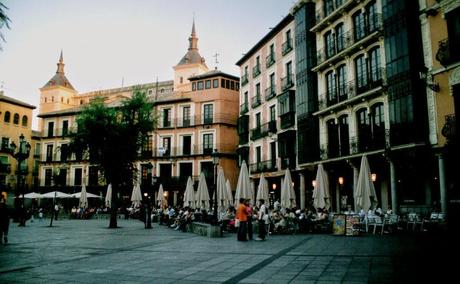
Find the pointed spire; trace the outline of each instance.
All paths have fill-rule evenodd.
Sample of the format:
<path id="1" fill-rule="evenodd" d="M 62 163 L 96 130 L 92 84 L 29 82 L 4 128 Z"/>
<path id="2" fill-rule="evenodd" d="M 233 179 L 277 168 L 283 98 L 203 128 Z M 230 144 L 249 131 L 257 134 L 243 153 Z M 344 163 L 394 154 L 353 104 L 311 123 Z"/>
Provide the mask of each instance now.
<path id="1" fill-rule="evenodd" d="M 195 20 L 193 17 L 192 31 L 191 35 L 189 39 L 190 44 L 189 46 L 189 50 L 198 50 L 197 41 L 198 43 L 198 38 L 196 36 L 195 24 Z"/>
<path id="2" fill-rule="evenodd" d="M 58 67 L 56 73 L 59 73 L 64 74 L 64 67 L 65 63 L 64 65 L 63 55 L 63 51 L 61 48 L 61 51 L 59 61 L 57 64 Z"/>

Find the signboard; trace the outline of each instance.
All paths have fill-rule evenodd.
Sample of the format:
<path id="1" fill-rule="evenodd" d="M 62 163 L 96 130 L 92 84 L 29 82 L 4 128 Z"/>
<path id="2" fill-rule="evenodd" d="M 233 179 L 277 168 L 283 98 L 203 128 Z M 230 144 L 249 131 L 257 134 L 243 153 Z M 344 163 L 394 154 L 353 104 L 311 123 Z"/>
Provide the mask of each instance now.
<path id="1" fill-rule="evenodd" d="M 359 216 L 347 215 L 346 218 L 346 235 L 349 236 L 355 236 L 359 235 L 359 224 L 360 226 Z"/>
<path id="2" fill-rule="evenodd" d="M 333 222 L 332 227 L 333 235 L 345 235 L 346 215 L 342 214 L 334 214 L 333 218 Z"/>

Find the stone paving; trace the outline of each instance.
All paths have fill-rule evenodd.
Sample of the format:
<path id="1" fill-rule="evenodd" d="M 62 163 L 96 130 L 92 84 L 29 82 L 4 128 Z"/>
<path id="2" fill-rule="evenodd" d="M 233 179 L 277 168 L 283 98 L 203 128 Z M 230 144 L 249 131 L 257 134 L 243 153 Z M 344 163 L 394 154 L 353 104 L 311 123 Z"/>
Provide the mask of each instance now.
<path id="1" fill-rule="evenodd" d="M 314 234 L 300 235 L 279 235 L 269 236 L 266 242 L 237 242 L 234 234 L 227 233 L 223 238 L 208 238 L 178 231 L 154 224 L 152 230 L 143 229 L 143 223 L 136 220 L 119 220 L 119 229 L 108 229 L 108 220 L 56 220 L 53 227 L 48 227 L 48 221 L 28 223 L 26 227 L 18 227 L 13 222 L 10 227 L 10 243 L 0 248 L 0 283 L 422 283 L 435 276 L 437 280 L 448 277 L 453 270 L 443 264 L 449 255 L 455 256 L 453 242 L 448 236 L 429 234 L 405 235 L 370 235 L 351 237 Z"/>

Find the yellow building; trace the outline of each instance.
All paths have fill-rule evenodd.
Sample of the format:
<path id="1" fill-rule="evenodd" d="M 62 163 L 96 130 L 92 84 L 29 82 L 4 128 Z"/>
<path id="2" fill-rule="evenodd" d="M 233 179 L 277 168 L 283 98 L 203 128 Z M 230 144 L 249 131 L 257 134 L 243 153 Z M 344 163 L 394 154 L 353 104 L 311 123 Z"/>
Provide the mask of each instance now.
<path id="1" fill-rule="evenodd" d="M 0 91 L 0 137 L 1 141 L 0 154 L 0 191 L 8 193 L 8 198 L 10 201 L 13 195 L 19 195 L 24 188 L 26 192 L 33 188 L 33 171 L 34 161 L 33 154 L 35 143 L 32 142 L 32 112 L 35 106 L 26 103 L 4 95 L 4 93 Z M 21 163 L 21 167 L 19 170 L 17 161 L 13 154 L 18 152 L 18 148 L 14 153 L 11 150 L 11 144 L 20 145 L 19 140 L 22 135 L 27 143 L 28 142 L 31 147 L 29 156 L 25 161 Z M 17 186 L 18 182 L 18 173 L 24 177 L 24 187 L 18 190 Z"/>
<path id="2" fill-rule="evenodd" d="M 460 109 L 460 2 L 453 0 L 422 0 L 420 4 L 420 18 L 422 31 L 425 71 L 421 72 L 421 76 L 425 81 L 427 93 L 427 102 L 429 133 L 429 140 L 435 156 L 433 162 L 435 166 L 434 177 L 439 183 L 439 191 L 433 199 L 439 198 L 442 212 L 460 214 L 460 204 L 459 184 L 455 176 L 458 172 L 456 164 L 458 160 L 458 140 L 456 114 Z"/>
<path id="3" fill-rule="evenodd" d="M 204 172 L 208 181 L 208 187 L 212 189 L 214 169 L 211 154 L 216 150 L 220 159 L 219 163 L 223 168 L 232 186 L 236 187 L 237 171 L 235 151 L 237 145 L 236 122 L 238 114 L 238 102 L 239 78 L 216 70 L 209 70 L 199 52 L 195 26 L 193 22 L 188 51 L 174 68 L 174 80 L 157 82 L 119 88 L 102 90 L 79 94 L 65 76 L 62 52 L 58 63 L 56 75 L 41 89 L 40 113 L 41 149 L 40 183 L 41 191 L 48 191 L 49 187 L 58 186 L 65 191 L 78 191 L 83 183 L 88 184 L 88 191 L 101 195 L 105 188 L 105 182 L 99 179 L 99 171 L 82 158 L 67 153 L 67 146 L 70 141 L 64 135 L 75 126 L 76 117 L 84 105 L 89 103 L 91 99 L 100 96 L 105 98 L 106 104 L 116 106 L 121 100 L 131 96 L 135 88 L 139 88 L 147 93 L 158 118 L 157 129 L 149 135 L 148 141 L 141 150 L 137 166 L 140 171 L 142 190 L 149 194 L 162 183 L 170 204 L 180 204 L 188 175 L 197 181 L 200 173 Z"/>

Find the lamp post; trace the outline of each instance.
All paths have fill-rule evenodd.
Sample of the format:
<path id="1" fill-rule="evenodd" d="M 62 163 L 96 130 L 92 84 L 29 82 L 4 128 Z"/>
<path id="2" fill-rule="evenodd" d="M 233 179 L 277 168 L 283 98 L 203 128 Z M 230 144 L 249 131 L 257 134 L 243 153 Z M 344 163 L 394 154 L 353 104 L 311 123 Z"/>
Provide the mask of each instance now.
<path id="1" fill-rule="evenodd" d="M 20 191 L 22 177 L 21 163 L 29 157 L 31 146 L 25 139 L 22 133 L 19 138 L 19 143 L 18 147 L 14 142 L 11 142 L 10 147 L 13 156 L 17 161 L 17 176 L 16 191 L 19 197 Z M 25 216 L 25 204 L 24 202 L 25 186 L 22 186 L 22 202 L 20 210 L 19 222 L 19 226 L 25 226 L 26 219 Z"/>
<path id="2" fill-rule="evenodd" d="M 218 207 L 217 200 L 217 166 L 219 163 L 219 158 L 217 149 L 214 149 L 214 150 L 212 154 L 212 160 L 214 167 L 214 202 L 213 218 L 214 224 L 218 225 L 217 224 L 218 222 L 217 213 L 217 205 Z"/>

